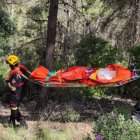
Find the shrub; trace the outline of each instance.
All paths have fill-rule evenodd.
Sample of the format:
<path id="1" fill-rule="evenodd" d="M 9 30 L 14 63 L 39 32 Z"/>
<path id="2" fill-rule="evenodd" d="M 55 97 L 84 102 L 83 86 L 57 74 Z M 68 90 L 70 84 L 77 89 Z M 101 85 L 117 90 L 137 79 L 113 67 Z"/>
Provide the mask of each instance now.
<path id="1" fill-rule="evenodd" d="M 1 9 L 0 10 L 0 37 L 8 37 L 14 34 L 16 30 L 15 25 L 10 19 L 9 15 L 4 11 Z"/>
<path id="2" fill-rule="evenodd" d="M 80 120 L 80 114 L 79 114 L 71 108 L 69 108 L 68 113 L 67 119 L 70 121 L 75 122 Z"/>
<path id="3" fill-rule="evenodd" d="M 106 115 L 101 116 L 97 121 L 94 126 L 96 127 L 96 128 L 95 132 L 102 135 L 105 139 L 106 140 L 139 140 L 140 138 L 140 122 L 139 122 L 136 120 L 125 120 L 124 116 L 120 114 L 117 114 L 116 112 L 112 112 Z"/>
<path id="4" fill-rule="evenodd" d="M 109 64 L 114 63 L 115 63 L 116 59 L 116 55 L 117 51 L 116 47 L 114 46 L 109 45 L 107 41 L 103 40 L 102 38 L 98 38 L 93 36 L 91 36 L 84 39 L 79 43 L 80 44 L 75 45 L 76 51 L 75 49 L 75 54 L 76 64 L 79 65 L 95 67 L 103 67 Z"/>
<path id="5" fill-rule="evenodd" d="M 117 59 L 117 48 L 118 47 L 109 45 L 109 43 L 105 40 L 101 38 L 93 36 L 89 36 L 80 41 L 80 43 L 75 45 L 75 54 L 74 52 L 75 57 L 76 65 L 84 66 L 97 67 L 104 67 L 110 64 L 116 63 Z M 93 88 L 87 89 L 86 87 L 83 92 L 88 94 L 90 97 L 95 94 L 99 97 L 103 96 L 105 94 L 106 90 L 107 89 L 99 88 Z M 91 93 L 91 96 L 90 95 Z"/>

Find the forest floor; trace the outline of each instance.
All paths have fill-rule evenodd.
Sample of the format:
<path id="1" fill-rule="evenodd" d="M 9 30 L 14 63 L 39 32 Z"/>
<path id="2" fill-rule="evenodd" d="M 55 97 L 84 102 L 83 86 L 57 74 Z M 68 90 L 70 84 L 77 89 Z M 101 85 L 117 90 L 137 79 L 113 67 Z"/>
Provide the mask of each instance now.
<path id="1" fill-rule="evenodd" d="M 25 103 L 21 104 L 21 105 L 20 109 L 25 118 L 27 119 L 28 129 L 24 131 L 26 133 L 22 134 L 18 134 L 18 138 L 15 140 L 26 140 L 30 139 L 37 140 L 44 140 L 45 138 L 49 140 L 83 140 L 83 139 L 88 140 L 94 140 L 95 138 L 93 122 L 101 115 L 104 115 L 116 109 L 119 113 L 124 114 L 126 119 L 130 119 L 131 113 L 132 108 L 136 102 L 134 100 L 130 99 L 126 99 L 116 98 L 114 97 L 112 98 L 93 99 L 89 101 L 80 102 L 76 101 L 62 102 L 57 102 L 50 100 L 48 103 L 47 107 L 42 111 L 36 111 L 36 103 L 35 101 L 31 101 L 25 104 Z M 3 124 L 6 123 L 10 115 L 10 111 L 7 105 L 3 104 L 1 104 L 0 109 L 0 129 L 2 129 L 2 133 L 0 137 L 0 139 L 5 140 L 14 140 L 17 135 L 12 133 L 12 137 L 10 136 L 9 135 L 9 129 L 4 127 Z M 47 136 L 43 135 L 47 132 Z M 35 134 L 32 137 L 31 134 Z"/>

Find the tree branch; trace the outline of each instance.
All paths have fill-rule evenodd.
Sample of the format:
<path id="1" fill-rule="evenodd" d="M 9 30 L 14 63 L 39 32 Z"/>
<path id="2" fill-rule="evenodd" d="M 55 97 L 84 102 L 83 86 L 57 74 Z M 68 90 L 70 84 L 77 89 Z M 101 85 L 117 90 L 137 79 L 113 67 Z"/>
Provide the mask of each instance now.
<path id="1" fill-rule="evenodd" d="M 12 51 L 16 51 L 20 52 L 21 50 L 21 48 L 22 50 L 24 46 L 24 48 L 30 44 L 31 44 L 39 40 L 45 39 L 43 38 L 38 38 L 36 39 L 35 39 L 31 41 L 25 43 L 18 47 L 11 49 L 9 53 L 14 52 Z"/>

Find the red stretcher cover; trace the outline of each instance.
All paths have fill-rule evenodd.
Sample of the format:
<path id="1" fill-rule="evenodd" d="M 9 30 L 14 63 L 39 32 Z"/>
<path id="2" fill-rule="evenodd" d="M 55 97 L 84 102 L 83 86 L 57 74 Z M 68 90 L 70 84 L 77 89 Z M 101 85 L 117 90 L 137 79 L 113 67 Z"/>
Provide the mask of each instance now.
<path id="1" fill-rule="evenodd" d="M 43 83 L 50 82 L 71 83 L 69 82 L 76 83 L 91 85 L 96 86 L 104 84 L 117 83 L 131 79 L 134 75 L 135 74 L 128 69 L 116 64 L 112 64 L 102 68 L 96 68 L 77 66 L 73 66 L 69 68 L 66 70 L 58 70 L 54 75 L 50 76 L 48 76 L 48 75 L 50 71 L 46 68 L 42 66 L 37 67 L 30 75 L 30 79 L 31 79 L 43 82 Z M 47 78 L 47 82 L 46 80 Z"/>

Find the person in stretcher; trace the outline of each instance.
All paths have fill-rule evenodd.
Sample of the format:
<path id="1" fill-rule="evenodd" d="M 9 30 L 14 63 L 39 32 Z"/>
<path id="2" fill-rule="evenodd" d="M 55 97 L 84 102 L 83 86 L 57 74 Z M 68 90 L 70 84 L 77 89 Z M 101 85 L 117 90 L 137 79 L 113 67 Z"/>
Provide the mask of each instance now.
<path id="1" fill-rule="evenodd" d="M 71 82 L 83 84 L 94 85 L 98 85 L 111 83 L 115 83 L 123 81 L 125 81 L 132 78 L 136 74 L 128 69 L 116 64 L 112 64 L 102 68 L 94 68 L 88 67 L 74 66 L 70 67 L 66 70 L 51 71 L 51 72 L 46 68 L 42 66 L 37 67 L 30 75 L 30 79 L 32 79 L 43 82 L 56 82 L 67 83 Z"/>

